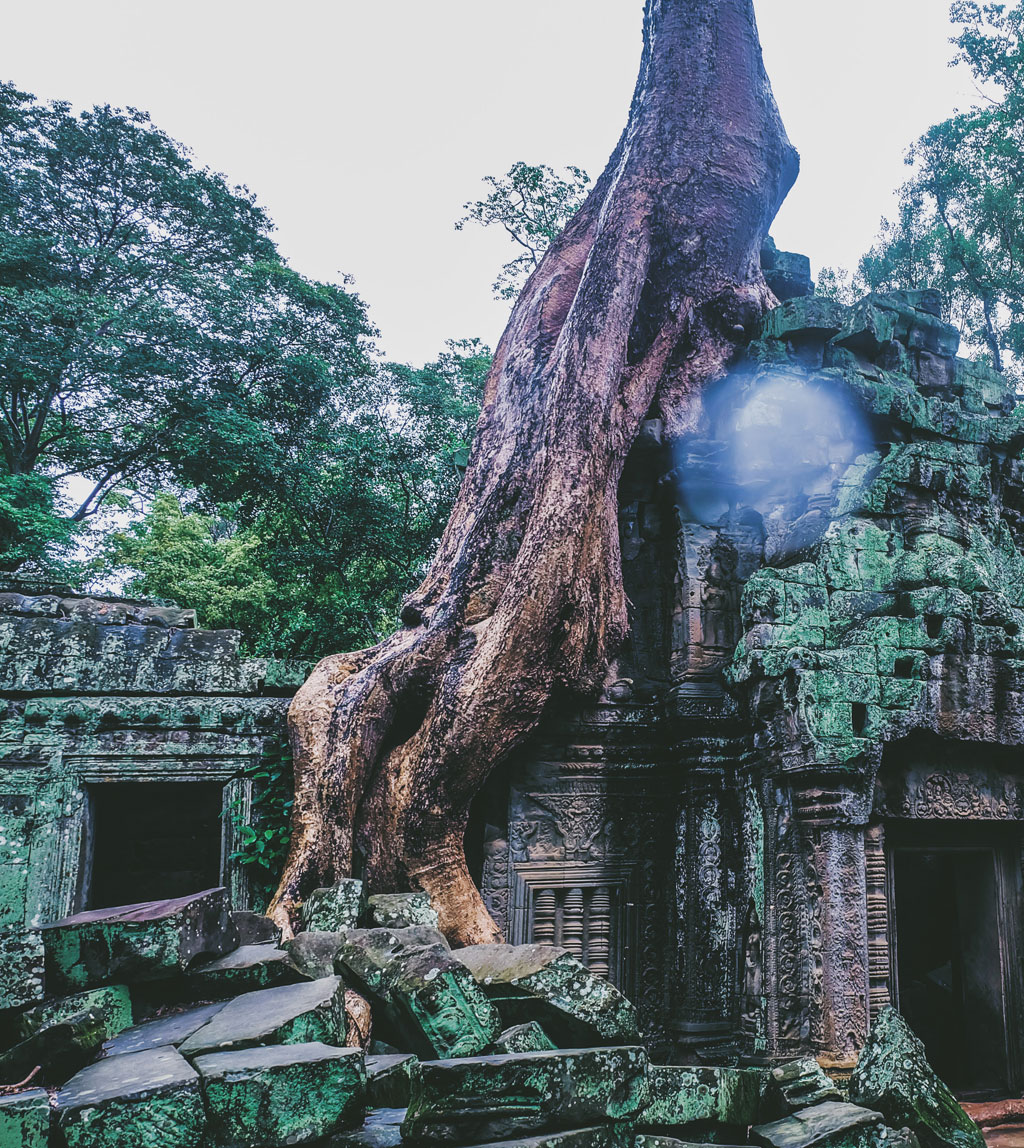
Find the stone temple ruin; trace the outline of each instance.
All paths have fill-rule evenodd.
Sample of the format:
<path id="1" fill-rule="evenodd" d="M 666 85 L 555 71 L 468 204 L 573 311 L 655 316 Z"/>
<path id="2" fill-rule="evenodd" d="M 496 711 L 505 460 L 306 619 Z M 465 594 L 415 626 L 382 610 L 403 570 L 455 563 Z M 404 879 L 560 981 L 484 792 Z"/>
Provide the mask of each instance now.
<path id="1" fill-rule="evenodd" d="M 0 734 L 0 949 L 5 955 L 0 1020 L 29 1016 L 48 996 L 128 983 L 133 1010 L 102 1039 L 171 1003 L 286 989 L 301 999 L 276 1028 L 195 1044 L 200 1025 L 166 1044 L 200 1070 L 208 1114 L 221 1068 L 197 1061 L 230 1054 L 247 1080 L 276 1073 L 277 1044 L 362 1044 L 345 986 L 370 999 L 376 1036 L 405 1061 L 393 1094 L 393 1064 L 370 1072 L 323 1052 L 308 1055 L 350 1098 L 315 1135 L 409 1103 L 409 1055 L 420 1057 L 403 1134 L 412 1143 L 658 1146 L 698 1139 L 798 1146 L 975 1145 L 978 1133 L 944 1090 L 933 1108 L 951 1123 L 938 1133 L 883 1080 L 895 1048 L 916 1073 L 925 1057 L 960 1098 L 1020 1095 L 1022 1076 L 1021 898 L 1024 846 L 1024 412 L 1002 375 L 956 357 L 959 340 L 933 291 L 872 296 L 851 307 L 812 294 L 806 260 L 768 247 L 762 259 L 781 305 L 768 315 L 742 363 L 707 396 L 701 428 L 670 448 L 656 418 L 646 423 L 620 483 L 621 544 L 632 634 L 597 703 L 584 713 L 553 715 L 527 749 L 495 773 L 473 810 L 466 850 L 491 913 L 515 951 L 450 954 L 416 898 L 367 906 L 356 890 L 341 917 L 311 918 L 286 953 L 271 944 L 253 959 L 215 896 L 199 916 L 220 940 L 147 974 L 130 961 L 54 985 L 54 935 L 87 929 L 107 906 L 156 901 L 135 924 L 172 920 L 176 946 L 196 890 L 224 886 L 235 910 L 261 909 L 234 855 L 260 760 L 279 746 L 287 703 L 308 666 L 239 657 L 235 635 L 198 630 L 190 611 L 19 588 L 0 595 L 0 690 L 6 703 Z M 398 1118 L 378 1116 L 333 1144 L 398 1144 Z M 536 1093 L 554 1108 L 516 1123 L 506 1097 Z M 168 1057 L 147 1069 L 198 1095 L 187 1065 Z M 68 1144 L 124 1144 L 71 1130 L 82 1104 L 65 1099 Z M 220 1132 L 215 1144 L 299 1143 L 263 1128 L 264 1140 Z M 153 1057 L 154 1047 L 131 1036 L 122 1050 Z M 145 984 L 178 987 L 163 1002 Z M 942 1088 L 921 1067 L 919 1089 Z"/>

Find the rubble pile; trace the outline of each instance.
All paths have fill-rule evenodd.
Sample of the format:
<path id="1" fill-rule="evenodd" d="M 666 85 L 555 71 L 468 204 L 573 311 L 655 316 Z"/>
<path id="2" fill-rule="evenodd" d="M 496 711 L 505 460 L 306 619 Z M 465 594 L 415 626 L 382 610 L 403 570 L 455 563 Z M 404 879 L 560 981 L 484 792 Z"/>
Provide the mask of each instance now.
<path id="1" fill-rule="evenodd" d="M 364 897 L 360 882 L 349 879 L 308 898 L 302 920 L 308 927 L 284 944 L 271 922 L 252 913 L 232 913 L 224 888 L 166 901 L 80 913 L 32 932 L 3 965 L 0 990 L 0 1148 L 273 1148 L 301 1144 L 327 1148 L 441 1145 L 550 1148 L 672 1148 L 695 1143 L 752 1144 L 767 1148 L 918 1148 L 963 1148 L 982 1148 L 981 1135 L 928 1066 L 919 1042 L 892 1010 L 879 1018 L 851 1084 L 851 1103 L 811 1058 L 770 1068 L 651 1065 L 629 1000 L 560 947 L 538 944 L 449 947 L 423 894 Z"/>

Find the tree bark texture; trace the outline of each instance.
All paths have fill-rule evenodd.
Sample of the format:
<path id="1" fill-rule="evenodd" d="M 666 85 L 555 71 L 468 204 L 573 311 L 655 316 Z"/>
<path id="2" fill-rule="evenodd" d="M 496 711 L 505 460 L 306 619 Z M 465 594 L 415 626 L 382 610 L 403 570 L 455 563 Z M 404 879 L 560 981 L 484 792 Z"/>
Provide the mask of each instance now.
<path id="1" fill-rule="evenodd" d="M 626 128 L 585 205 L 549 249 L 518 299 L 496 353 L 464 482 L 430 572 L 402 609 L 403 628 L 371 649 L 324 658 L 295 699 L 289 712 L 296 785 L 291 851 L 270 913 L 286 928 L 308 890 L 350 873 L 358 854 L 371 890 L 418 888 L 429 893 L 450 941 L 461 945 L 499 938 L 466 866 L 463 842 L 471 802 L 490 772 L 533 732 L 546 707 L 595 694 L 628 627 L 617 528 L 617 487 L 626 456 L 645 418 L 660 417 L 671 439 L 696 426 L 703 385 L 721 376 L 771 298 L 759 271 L 761 242 L 797 172 L 797 157 L 784 131 L 762 62 L 751 0 L 647 0 L 641 68 Z"/>

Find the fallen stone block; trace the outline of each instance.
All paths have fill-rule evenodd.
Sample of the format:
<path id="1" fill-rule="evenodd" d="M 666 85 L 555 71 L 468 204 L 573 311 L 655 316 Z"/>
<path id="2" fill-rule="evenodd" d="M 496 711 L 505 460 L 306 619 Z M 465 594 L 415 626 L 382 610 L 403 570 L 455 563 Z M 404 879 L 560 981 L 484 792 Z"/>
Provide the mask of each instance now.
<path id="1" fill-rule="evenodd" d="M 141 1023 L 125 1030 L 103 1044 L 102 1056 L 113 1056 L 167 1046 L 177 1047 L 207 1022 L 224 1007 L 225 1002 L 216 1002 Z"/>
<path id="2" fill-rule="evenodd" d="M 237 929 L 240 946 L 263 944 L 281 946 L 282 936 L 281 928 L 270 918 L 263 914 L 242 910 L 231 911 L 231 918 Z"/>
<path id="3" fill-rule="evenodd" d="M 411 1096 L 402 1135 L 415 1142 L 469 1144 L 520 1138 L 546 1131 L 581 1128 L 608 1121 L 633 1121 L 648 1102 L 647 1057 L 644 1048 L 636 1046 L 532 1053 L 423 1062 L 413 1071 Z"/>
<path id="4" fill-rule="evenodd" d="M 50 1116 L 49 1096 L 45 1089 L 35 1088 L 10 1095 L 0 1095 L 0 1148 L 47 1148 L 49 1140 Z"/>
<path id="5" fill-rule="evenodd" d="M 853 1104 L 833 1101 L 826 1101 L 773 1122 L 754 1126 L 751 1131 L 751 1141 L 762 1148 L 882 1148 L 883 1118 L 879 1113 Z"/>
<path id="6" fill-rule="evenodd" d="M 160 1048 L 103 1059 L 81 1070 L 56 1095 L 56 1121 L 69 1148 L 198 1148 L 203 1142 L 207 1124 L 197 1073 L 179 1053 L 171 1048 Z"/>
<path id="7" fill-rule="evenodd" d="M 363 1125 L 356 1130 L 333 1134 L 315 1148 L 397 1148 L 402 1144 L 401 1125 L 406 1110 L 402 1108 L 374 1110 L 367 1112 Z"/>
<path id="8" fill-rule="evenodd" d="M 510 1027 L 499 1035 L 489 1052 L 496 1055 L 516 1053 L 553 1050 L 557 1047 L 550 1039 L 539 1024 L 535 1020 Z"/>
<path id="9" fill-rule="evenodd" d="M 266 944 L 242 946 L 219 958 L 194 965 L 186 977 L 184 988 L 192 999 L 215 999 L 279 985 L 299 983 L 309 979 L 292 964 L 286 951 Z"/>
<path id="10" fill-rule="evenodd" d="M 288 941 L 284 942 L 283 947 L 292 963 L 303 975 L 313 979 L 319 979 L 335 974 L 335 958 L 341 947 L 346 934 L 341 932 L 311 931 L 302 931 Z"/>
<path id="11" fill-rule="evenodd" d="M 372 927 L 402 928 L 420 925 L 437 928 L 439 921 L 438 915 L 431 905 L 429 896 L 421 891 L 411 893 L 383 894 L 371 895 L 368 899 L 368 915 Z"/>
<path id="12" fill-rule="evenodd" d="M 330 887 L 317 889 L 310 893 L 302 907 L 301 915 L 303 930 L 335 932 L 357 927 L 364 908 L 364 892 L 362 880 L 347 878 Z"/>
<path id="13" fill-rule="evenodd" d="M 194 1067 L 199 1073 L 212 1135 L 219 1148 L 273 1148 L 315 1140 L 343 1127 L 359 1123 L 363 1118 L 366 1095 L 366 1074 L 361 1051 L 311 1042 L 214 1053 L 195 1058 Z"/>
<path id="14" fill-rule="evenodd" d="M 85 991 L 66 997 L 44 1002 L 20 1015 L 16 1028 L 17 1036 L 24 1040 L 43 1029 L 83 1014 L 89 1014 L 99 1022 L 106 1033 L 102 1040 L 109 1039 L 132 1025 L 132 1006 L 128 988 L 122 985 L 111 985 Z"/>
<path id="15" fill-rule="evenodd" d="M 0 1085 L 10 1085 L 21 1081 L 37 1067 L 43 1069 L 43 1079 L 49 1083 L 61 1083 L 85 1064 L 94 1054 L 110 1034 L 106 1028 L 102 1017 L 91 1011 L 82 1011 L 41 1027 L 0 1055 Z"/>
<path id="16" fill-rule="evenodd" d="M 418 1060 L 413 1054 L 397 1054 L 371 1055 L 366 1057 L 367 1091 L 367 1103 L 374 1108 L 406 1108 L 409 1102 L 411 1073 Z"/>
<path id="17" fill-rule="evenodd" d="M 850 1081 L 850 1098 L 855 1102 L 878 1110 L 893 1127 L 909 1127 L 928 1148 L 984 1148 L 985 1141 L 981 1131 L 960 1105 L 950 1090 L 938 1077 L 927 1061 L 924 1046 L 895 1009 L 887 1006 L 873 1021 L 868 1037 Z"/>
<path id="18" fill-rule="evenodd" d="M 700 1122 L 710 1122 L 739 1128 L 738 1140 L 744 1137 L 746 1128 L 758 1119 L 765 1074 L 761 1069 L 700 1066 L 670 1066 L 652 1065 L 649 1070 L 650 1102 L 642 1117 L 643 1125 L 666 1130 Z"/>
<path id="19" fill-rule="evenodd" d="M 425 926 L 416 926 L 403 929 L 351 929 L 339 934 L 330 934 L 341 938 L 335 956 L 336 970 L 347 972 L 368 992 L 374 993 L 380 990 L 384 973 L 398 958 L 420 950 L 439 946 L 449 951 L 447 943 L 439 930 Z"/>
<path id="20" fill-rule="evenodd" d="M 791 1112 L 829 1100 L 841 1100 L 841 1094 L 830 1077 L 823 1070 L 815 1059 L 808 1057 L 783 1064 L 771 1070 L 772 1083 L 786 1110 Z"/>
<path id="21" fill-rule="evenodd" d="M 35 929 L 21 933 L 0 934 L 0 1011 L 23 1007 L 42 1000 L 44 995 L 44 950 L 41 932 Z"/>
<path id="22" fill-rule="evenodd" d="M 185 897 L 80 913 L 43 927 L 42 932 L 45 950 L 47 987 L 52 991 L 69 992 L 108 983 L 168 977 L 183 972 L 199 957 L 216 957 L 237 948 L 237 931 L 230 917 L 227 890 L 218 888 Z"/>
<path id="23" fill-rule="evenodd" d="M 250 1048 L 258 1045 L 318 1042 L 341 1046 L 346 1029 L 345 987 L 340 977 L 334 976 L 316 981 L 261 990 L 245 994 L 230 1001 L 179 1046 L 182 1054 L 191 1058 L 206 1053 Z"/>
<path id="24" fill-rule="evenodd" d="M 582 963 L 561 947 L 538 944 L 518 946 L 496 944 L 471 946 L 453 951 L 453 956 L 467 967 L 484 992 L 494 1003 L 506 1024 L 513 1025 L 536 1020 L 558 1047 L 580 1047 L 596 1044 L 631 1044 L 639 1039 L 635 1010 L 631 1002 L 608 981 L 589 972 Z"/>

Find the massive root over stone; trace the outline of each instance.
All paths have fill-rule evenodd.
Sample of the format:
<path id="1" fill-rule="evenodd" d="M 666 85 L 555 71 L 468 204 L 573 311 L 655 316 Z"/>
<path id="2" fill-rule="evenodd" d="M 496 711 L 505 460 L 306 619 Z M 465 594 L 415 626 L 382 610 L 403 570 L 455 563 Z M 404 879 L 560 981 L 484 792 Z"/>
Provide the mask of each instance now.
<path id="1" fill-rule="evenodd" d="M 286 929 L 307 892 L 350 873 L 358 851 L 371 889 L 427 891 L 453 944 L 494 941 L 499 935 L 468 872 L 462 845 L 471 802 L 490 772 L 530 735 L 548 706 L 595 693 L 628 626 L 617 529 L 617 488 L 624 460 L 645 418 L 662 418 L 670 438 L 696 425 L 703 385 L 721 375 L 770 300 L 758 264 L 762 240 L 797 171 L 797 156 L 787 140 L 763 66 L 751 0 L 647 0 L 641 68 L 626 128 L 587 202 L 550 248 L 520 297 L 496 351 L 465 479 L 430 572 L 402 608 L 402 628 L 372 649 L 325 658 L 296 696 L 288 714 L 296 770 L 291 849 L 270 913 Z"/>

